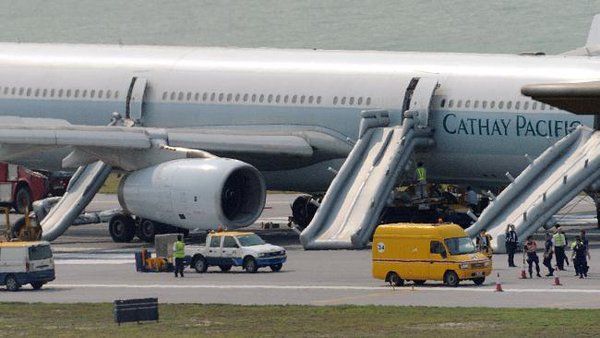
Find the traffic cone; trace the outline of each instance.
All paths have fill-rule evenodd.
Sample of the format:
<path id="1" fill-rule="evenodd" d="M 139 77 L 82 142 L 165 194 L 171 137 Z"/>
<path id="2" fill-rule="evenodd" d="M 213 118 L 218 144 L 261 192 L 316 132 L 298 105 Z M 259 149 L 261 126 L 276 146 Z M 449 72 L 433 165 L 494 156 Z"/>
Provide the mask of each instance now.
<path id="1" fill-rule="evenodd" d="M 554 282 L 553 285 L 556 286 L 562 286 L 562 284 L 560 282 L 558 270 L 559 272 L 558 268 L 555 272 Z"/>
<path id="2" fill-rule="evenodd" d="M 501 284 L 500 277 L 499 273 L 497 273 L 496 284 L 495 292 L 503 292 L 502 286 Z"/>

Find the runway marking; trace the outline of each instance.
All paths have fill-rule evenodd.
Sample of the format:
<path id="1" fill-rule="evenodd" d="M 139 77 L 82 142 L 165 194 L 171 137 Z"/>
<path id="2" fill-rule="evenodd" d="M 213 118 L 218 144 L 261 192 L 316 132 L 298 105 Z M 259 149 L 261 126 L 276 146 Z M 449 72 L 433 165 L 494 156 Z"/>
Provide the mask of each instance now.
<path id="1" fill-rule="evenodd" d="M 450 292 L 495 292 L 494 287 L 484 288 L 457 288 L 435 287 L 401 288 L 380 287 L 358 286 L 324 285 L 307 285 L 303 286 L 283 285 L 208 285 L 186 284 L 177 285 L 171 284 L 156 284 L 140 285 L 118 284 L 51 284 L 51 287 L 58 288 L 108 288 L 131 289 L 199 289 L 252 290 L 260 289 L 269 290 L 327 290 L 350 291 L 374 291 L 387 290 L 397 292 L 414 292 L 427 291 Z M 573 293 L 600 294 L 600 289 L 563 289 L 556 288 L 552 289 L 505 289 L 503 293 L 497 293 L 499 296 L 507 293 Z"/>
<path id="2" fill-rule="evenodd" d="M 120 264 L 132 264 L 136 261 L 132 259 L 63 259 L 55 260 L 55 265 L 99 265 Z"/>

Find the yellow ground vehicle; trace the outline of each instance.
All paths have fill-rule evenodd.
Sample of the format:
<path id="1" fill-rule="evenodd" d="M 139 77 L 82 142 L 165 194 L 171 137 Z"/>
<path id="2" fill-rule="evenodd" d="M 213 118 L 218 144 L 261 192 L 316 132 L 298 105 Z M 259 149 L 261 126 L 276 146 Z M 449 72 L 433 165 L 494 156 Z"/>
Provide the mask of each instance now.
<path id="1" fill-rule="evenodd" d="M 461 280 L 472 280 L 476 285 L 481 285 L 492 270 L 492 261 L 481 253 L 477 252 L 475 245 L 460 226 L 453 224 L 425 225 L 421 224 L 391 224 L 379 226 L 374 235 L 372 249 L 372 273 L 374 278 L 381 279 L 397 286 L 402 286 L 405 280 L 412 280 L 416 285 L 421 285 L 427 280 L 440 280 L 450 286 L 457 286 Z"/>

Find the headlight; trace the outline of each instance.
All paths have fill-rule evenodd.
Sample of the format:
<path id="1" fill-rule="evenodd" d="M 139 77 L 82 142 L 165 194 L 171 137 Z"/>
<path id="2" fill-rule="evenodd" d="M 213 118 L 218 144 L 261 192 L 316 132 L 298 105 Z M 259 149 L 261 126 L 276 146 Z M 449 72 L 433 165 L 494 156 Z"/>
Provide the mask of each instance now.
<path id="1" fill-rule="evenodd" d="M 470 264 L 468 263 L 460 263 L 459 265 L 460 269 L 468 269 Z"/>

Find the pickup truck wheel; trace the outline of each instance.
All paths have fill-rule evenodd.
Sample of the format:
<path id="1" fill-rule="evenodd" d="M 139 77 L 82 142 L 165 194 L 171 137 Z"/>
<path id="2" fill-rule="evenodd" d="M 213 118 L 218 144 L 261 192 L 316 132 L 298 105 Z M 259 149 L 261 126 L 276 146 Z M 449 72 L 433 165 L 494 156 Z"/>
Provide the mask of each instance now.
<path id="1" fill-rule="evenodd" d="M 15 276 L 11 274 L 12 275 L 8 275 L 5 280 L 5 284 L 8 291 L 14 292 L 19 290 L 20 286 Z"/>
<path id="2" fill-rule="evenodd" d="M 196 272 L 201 273 L 203 273 L 207 271 L 208 265 L 206 259 L 202 256 L 198 256 L 193 258 L 192 265 L 196 271 Z"/>
<path id="3" fill-rule="evenodd" d="M 386 280 L 391 284 L 389 285 L 398 286 L 403 286 L 404 284 L 404 280 L 395 272 L 389 272 L 387 277 Z"/>
<path id="4" fill-rule="evenodd" d="M 276 264 L 274 265 L 270 265 L 271 270 L 274 272 L 279 272 L 282 268 L 282 264 Z"/>
<path id="5" fill-rule="evenodd" d="M 254 258 L 253 257 L 249 257 L 244 260 L 243 265 L 244 270 L 251 273 L 255 273 L 258 269 L 258 267 Z"/>
<path id="6" fill-rule="evenodd" d="M 32 282 L 31 285 L 32 286 L 34 290 L 38 290 L 42 288 L 42 286 L 46 283 L 42 282 Z"/>
<path id="7" fill-rule="evenodd" d="M 120 214 L 112 217 L 109 222 L 109 232 L 114 242 L 121 243 L 126 243 L 131 242 L 135 234 L 135 229 L 134 220 L 129 216 Z"/>
<path id="8" fill-rule="evenodd" d="M 221 271 L 226 272 L 230 271 L 232 267 L 231 265 L 220 265 L 219 267 Z"/>
<path id="9" fill-rule="evenodd" d="M 444 282 L 447 286 L 454 287 L 458 286 L 458 285 L 460 281 L 456 272 L 452 271 L 447 271 L 444 276 Z"/>
<path id="10" fill-rule="evenodd" d="M 32 199 L 31 194 L 27 186 L 22 186 L 18 188 L 18 189 L 15 195 L 14 207 L 17 212 L 23 215 L 27 210 L 32 211 L 31 203 L 32 205 Z"/>
<path id="11" fill-rule="evenodd" d="M 473 279 L 473 282 L 478 286 L 482 285 L 485 281 L 485 277 L 479 277 L 481 278 L 477 278 Z"/>

